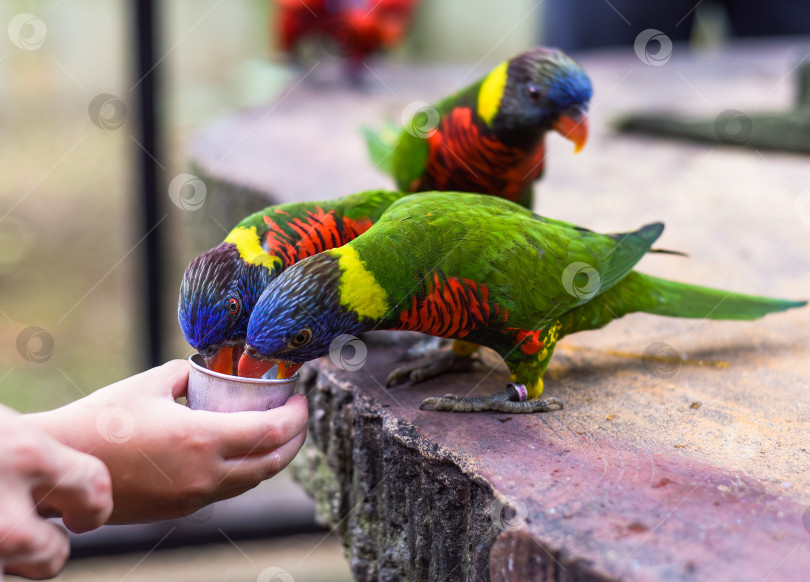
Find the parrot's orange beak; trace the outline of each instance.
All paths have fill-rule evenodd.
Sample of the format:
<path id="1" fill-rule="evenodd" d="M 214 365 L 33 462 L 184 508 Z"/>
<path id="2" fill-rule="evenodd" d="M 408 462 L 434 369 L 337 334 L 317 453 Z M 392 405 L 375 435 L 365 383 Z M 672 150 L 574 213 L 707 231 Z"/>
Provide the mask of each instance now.
<path id="1" fill-rule="evenodd" d="M 286 379 L 291 377 L 304 363 L 297 363 L 281 360 L 278 363 L 278 374 L 277 379 Z"/>
<path id="2" fill-rule="evenodd" d="M 211 358 L 205 358 L 206 367 L 210 370 L 223 374 L 230 375 L 236 375 L 237 371 L 237 364 L 242 354 L 243 348 L 238 345 L 223 345 Z"/>
<path id="3" fill-rule="evenodd" d="M 241 356 L 238 365 L 238 376 L 243 377 L 260 378 L 269 370 L 277 364 L 278 370 L 277 379 L 288 379 L 304 364 L 291 362 L 284 360 L 264 359 L 251 355 L 250 351 L 245 351 Z"/>
<path id="4" fill-rule="evenodd" d="M 238 364 L 238 376 L 243 377 L 260 378 L 277 363 L 271 359 L 261 359 L 250 354 L 254 350 L 247 349 L 242 355 Z"/>
<path id="5" fill-rule="evenodd" d="M 570 110 L 559 117 L 557 121 L 553 124 L 553 128 L 564 137 L 575 143 L 575 153 L 580 152 L 584 147 L 587 141 L 588 135 L 588 122 L 586 113 L 578 109 L 574 110 Z"/>

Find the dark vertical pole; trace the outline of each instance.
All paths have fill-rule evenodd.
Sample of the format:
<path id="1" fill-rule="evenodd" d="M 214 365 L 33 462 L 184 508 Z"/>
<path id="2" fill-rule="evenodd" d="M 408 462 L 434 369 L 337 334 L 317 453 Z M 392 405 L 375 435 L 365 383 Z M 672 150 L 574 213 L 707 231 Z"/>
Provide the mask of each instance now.
<path id="1" fill-rule="evenodd" d="M 144 353 L 147 365 L 154 366 L 162 362 L 162 338 L 161 331 L 162 314 L 161 297 L 163 265 L 162 261 L 160 228 L 155 228 L 160 219 L 158 166 L 155 161 L 160 159 L 158 126 L 156 112 L 156 104 L 159 81 L 159 70 L 156 64 L 157 29 L 156 6 L 152 0 L 131 0 L 135 19 L 135 97 L 137 105 L 136 135 L 142 147 L 134 150 L 138 158 L 139 190 L 137 198 L 141 214 L 139 237 L 146 237 L 141 244 L 142 278 L 142 309 L 146 310 L 142 319 L 144 343 Z"/>

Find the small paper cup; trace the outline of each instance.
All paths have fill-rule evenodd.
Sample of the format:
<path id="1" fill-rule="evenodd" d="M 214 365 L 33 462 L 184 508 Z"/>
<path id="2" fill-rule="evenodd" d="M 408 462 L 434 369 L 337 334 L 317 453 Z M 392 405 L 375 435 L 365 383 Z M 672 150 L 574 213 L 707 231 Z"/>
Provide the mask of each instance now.
<path id="1" fill-rule="evenodd" d="M 266 379 L 246 378 L 218 373 L 207 369 L 200 354 L 194 354 L 189 359 L 191 366 L 188 383 L 187 400 L 188 406 L 192 409 L 218 412 L 261 411 L 281 406 L 294 393 L 296 382 L 300 375 L 296 372 L 290 379 Z"/>

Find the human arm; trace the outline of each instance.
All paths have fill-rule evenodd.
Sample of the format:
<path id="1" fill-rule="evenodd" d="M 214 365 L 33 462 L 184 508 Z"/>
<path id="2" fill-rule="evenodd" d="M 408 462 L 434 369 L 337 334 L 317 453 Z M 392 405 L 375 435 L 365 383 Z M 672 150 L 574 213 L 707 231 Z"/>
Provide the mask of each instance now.
<path id="1" fill-rule="evenodd" d="M 98 390 L 88 396 L 56 410 L 29 415 L 30 420 L 64 444 L 96 456 L 106 464 L 112 476 L 114 507 L 109 523 L 139 523 L 185 516 L 210 503 L 243 493 L 276 474 L 292 460 L 304 442 L 308 412 L 305 396 L 292 396 L 285 405 L 268 411 L 224 413 L 192 410 L 175 402 L 176 398 L 185 394 L 188 378 L 189 362 L 176 360 Z"/>
<path id="2" fill-rule="evenodd" d="M 68 538 L 63 529 L 45 519 L 44 515 L 61 515 L 66 526 L 74 532 L 82 532 L 94 529 L 105 523 L 112 510 L 111 481 L 106 467 L 97 458 L 74 450 L 58 442 L 40 430 L 25 417 L 0 404 L 0 580 L 3 572 L 37 579 L 55 576 L 62 568 L 69 554 Z"/>

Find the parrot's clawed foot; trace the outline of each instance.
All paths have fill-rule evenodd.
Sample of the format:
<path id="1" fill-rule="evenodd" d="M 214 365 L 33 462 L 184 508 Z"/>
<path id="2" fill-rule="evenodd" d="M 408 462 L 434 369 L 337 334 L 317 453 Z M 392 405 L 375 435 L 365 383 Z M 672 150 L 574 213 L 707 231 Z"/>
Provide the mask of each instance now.
<path id="1" fill-rule="evenodd" d="M 506 389 L 491 396 L 478 398 L 472 397 L 461 397 L 456 395 L 448 394 L 442 397 L 428 397 L 419 405 L 419 409 L 424 409 L 428 406 L 432 406 L 435 411 L 472 412 L 492 411 L 506 413 L 523 413 L 546 412 L 563 409 L 563 401 L 555 396 L 544 399 L 520 400 L 526 396 L 525 387 L 518 384 L 510 384 Z"/>
<path id="2" fill-rule="evenodd" d="M 435 352 L 444 350 L 452 341 L 436 336 L 426 336 L 421 339 L 412 345 L 405 351 L 400 359 L 403 361 L 410 361 L 425 357 Z"/>
<path id="3" fill-rule="evenodd" d="M 386 383 L 388 387 L 403 383 L 415 384 L 448 372 L 466 372 L 472 370 L 473 364 L 477 361 L 476 357 L 456 354 L 453 350 L 443 350 L 432 354 L 430 359 L 427 363 L 413 364 L 399 367 L 395 369 L 388 375 Z"/>

